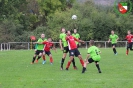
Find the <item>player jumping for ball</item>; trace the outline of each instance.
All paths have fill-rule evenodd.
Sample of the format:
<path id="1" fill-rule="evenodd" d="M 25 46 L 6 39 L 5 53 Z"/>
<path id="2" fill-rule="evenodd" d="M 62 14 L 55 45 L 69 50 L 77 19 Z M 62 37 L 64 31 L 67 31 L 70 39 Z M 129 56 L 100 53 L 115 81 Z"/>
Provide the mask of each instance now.
<path id="1" fill-rule="evenodd" d="M 66 56 L 69 51 L 68 44 L 65 38 L 66 38 L 66 32 L 65 28 L 61 28 L 61 30 L 62 34 L 61 32 L 59 39 L 60 37 L 59 43 L 60 41 L 60 47 L 63 52 L 63 56 L 61 62 L 61 70 L 63 70 L 63 66 Z M 72 61 L 74 69 L 78 69 L 77 68 L 75 64 L 75 60 L 73 58 L 73 61 Z M 63 45 L 63 46 L 62 47 L 62 45 Z"/>
<path id="2" fill-rule="evenodd" d="M 109 37 L 108 43 L 111 41 L 112 46 L 114 54 L 117 55 L 116 46 L 117 42 L 119 38 L 114 32 L 112 29 L 111 34 Z"/>
<path id="3" fill-rule="evenodd" d="M 100 54 L 100 50 L 95 46 L 94 45 L 94 40 L 90 40 L 90 43 L 89 41 L 90 48 L 88 48 L 88 52 L 86 53 L 88 53 L 86 59 L 84 63 L 84 66 L 82 70 L 82 73 L 85 73 L 87 65 L 88 64 L 94 62 L 95 62 L 97 68 L 99 73 L 101 73 L 100 67 L 98 62 L 99 62 L 101 58 Z M 89 59 L 88 60 L 88 58 L 89 58 Z"/>
<path id="4" fill-rule="evenodd" d="M 74 57 L 75 56 L 79 58 L 80 60 L 81 65 L 82 64 L 83 67 L 84 63 L 84 62 L 80 53 L 78 49 L 77 48 L 77 43 L 76 45 L 75 41 L 82 42 L 84 43 L 84 41 L 77 39 L 76 38 L 72 36 L 70 31 L 67 31 L 66 41 L 67 39 L 69 49 L 70 59 L 68 62 L 67 67 L 66 65 L 66 70 L 68 70 L 71 63 Z"/>
<path id="5" fill-rule="evenodd" d="M 127 56 L 129 52 L 129 48 L 132 52 L 133 51 L 132 47 L 133 41 L 133 35 L 132 35 L 130 30 L 128 30 L 127 34 L 128 34 L 125 39 L 128 41 L 126 54 Z"/>

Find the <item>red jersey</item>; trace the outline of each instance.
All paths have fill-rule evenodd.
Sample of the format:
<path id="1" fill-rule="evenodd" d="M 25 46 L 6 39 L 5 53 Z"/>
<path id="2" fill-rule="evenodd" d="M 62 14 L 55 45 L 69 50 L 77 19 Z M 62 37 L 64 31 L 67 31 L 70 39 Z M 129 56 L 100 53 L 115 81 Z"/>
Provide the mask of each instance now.
<path id="1" fill-rule="evenodd" d="M 53 47 L 53 43 L 52 42 L 44 41 L 43 44 L 45 44 L 44 49 L 46 51 L 50 51 L 50 48 Z"/>
<path id="2" fill-rule="evenodd" d="M 71 36 L 67 36 L 66 39 L 68 43 L 69 50 L 76 49 L 77 47 L 77 43 L 76 45 L 75 41 L 79 41 L 79 39 L 77 39 L 74 37 L 70 35 Z"/>
<path id="3" fill-rule="evenodd" d="M 126 38 L 128 40 L 128 44 L 129 43 L 133 42 L 133 35 L 127 35 Z"/>

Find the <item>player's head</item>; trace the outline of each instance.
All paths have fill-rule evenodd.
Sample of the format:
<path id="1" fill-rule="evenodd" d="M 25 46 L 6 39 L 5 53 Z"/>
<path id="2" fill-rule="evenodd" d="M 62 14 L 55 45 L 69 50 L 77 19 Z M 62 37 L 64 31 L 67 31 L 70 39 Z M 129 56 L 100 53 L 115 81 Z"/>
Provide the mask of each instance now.
<path id="1" fill-rule="evenodd" d="M 92 46 L 94 45 L 94 40 L 90 40 L 89 45 Z"/>
<path id="2" fill-rule="evenodd" d="M 77 33 L 77 29 L 74 29 L 74 33 Z"/>
<path id="3" fill-rule="evenodd" d="M 61 28 L 61 32 L 64 33 L 66 32 L 65 28 Z"/>
<path id="4" fill-rule="evenodd" d="M 69 36 L 71 35 L 71 31 L 68 30 L 67 33 L 68 37 Z"/>
<path id="5" fill-rule="evenodd" d="M 51 42 L 52 40 L 52 38 L 48 38 L 48 41 Z"/>
<path id="6" fill-rule="evenodd" d="M 41 34 L 41 37 L 42 39 L 45 38 L 45 34 Z"/>
<path id="7" fill-rule="evenodd" d="M 113 31 L 112 29 L 111 34 L 114 34 L 114 30 Z"/>
<path id="8" fill-rule="evenodd" d="M 131 31 L 129 30 L 126 32 L 129 34 L 131 34 Z"/>

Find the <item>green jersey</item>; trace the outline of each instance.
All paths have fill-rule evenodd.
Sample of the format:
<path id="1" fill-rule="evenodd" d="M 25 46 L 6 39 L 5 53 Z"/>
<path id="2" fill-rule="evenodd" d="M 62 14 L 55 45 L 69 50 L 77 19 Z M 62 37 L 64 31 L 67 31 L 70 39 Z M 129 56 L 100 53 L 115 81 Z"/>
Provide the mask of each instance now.
<path id="1" fill-rule="evenodd" d="M 35 49 L 39 50 L 43 50 L 44 48 L 44 44 L 36 44 L 35 47 Z M 45 39 L 39 38 L 37 42 L 40 42 L 41 43 L 47 40 L 45 37 Z"/>
<path id="2" fill-rule="evenodd" d="M 74 33 L 73 32 L 72 36 L 78 39 L 80 38 L 80 36 L 77 32 L 76 34 Z M 79 42 L 75 41 L 77 45 L 78 43 L 79 45 Z"/>
<path id="3" fill-rule="evenodd" d="M 86 53 L 90 54 L 91 58 L 95 61 L 100 61 L 101 57 L 99 53 L 101 51 L 95 46 L 90 46 L 92 47 L 88 48 L 88 52 Z"/>
<path id="4" fill-rule="evenodd" d="M 66 40 L 66 34 L 65 33 L 61 33 L 59 37 L 62 41 L 63 45 L 63 47 L 69 46 L 68 45 L 68 44 Z"/>
<path id="5" fill-rule="evenodd" d="M 109 37 L 111 40 L 112 45 L 113 44 L 117 43 L 118 36 L 116 34 L 112 35 L 112 33 Z"/>

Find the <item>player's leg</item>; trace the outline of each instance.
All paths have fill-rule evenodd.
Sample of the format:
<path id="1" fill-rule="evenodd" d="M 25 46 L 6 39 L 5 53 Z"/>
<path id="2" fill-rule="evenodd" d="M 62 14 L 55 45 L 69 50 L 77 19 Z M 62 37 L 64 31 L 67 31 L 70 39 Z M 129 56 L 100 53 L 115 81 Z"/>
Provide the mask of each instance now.
<path id="1" fill-rule="evenodd" d="M 40 49 L 38 57 L 36 61 L 37 64 L 38 62 L 38 60 L 42 57 L 43 51 L 41 50 Z"/>
<path id="2" fill-rule="evenodd" d="M 113 51 L 115 55 L 117 55 L 116 46 L 116 44 L 112 44 Z"/>
<path id="3" fill-rule="evenodd" d="M 43 55 L 43 60 L 42 64 L 45 64 L 46 63 L 46 59 L 44 59 L 46 54 L 44 52 L 43 54 L 42 57 Z"/>
<path id="4" fill-rule="evenodd" d="M 71 63 L 74 57 L 75 51 L 76 50 L 71 50 L 69 51 L 70 59 L 68 62 L 67 67 L 66 65 L 66 70 L 68 70 Z"/>
<path id="5" fill-rule="evenodd" d="M 127 45 L 126 55 L 128 55 L 129 51 L 129 42 Z"/>
<path id="6" fill-rule="evenodd" d="M 37 56 L 38 54 L 39 56 L 39 52 L 40 51 L 36 50 L 32 60 L 31 64 L 33 64 Z"/>
<path id="7" fill-rule="evenodd" d="M 49 51 L 47 55 L 48 55 L 50 59 L 50 63 L 53 64 L 53 60 L 51 52 Z"/>
<path id="8" fill-rule="evenodd" d="M 70 56 L 70 59 L 67 64 L 66 69 L 67 70 L 68 70 L 72 61 L 74 57 L 75 56 Z"/>
<path id="9" fill-rule="evenodd" d="M 99 73 L 101 73 L 100 67 L 98 62 L 96 61 L 95 63 Z"/>
<path id="10" fill-rule="evenodd" d="M 73 67 L 76 71 L 77 67 L 75 64 L 75 60 L 74 57 L 72 61 Z"/>
<path id="11" fill-rule="evenodd" d="M 93 62 L 95 61 L 91 58 L 90 58 L 86 60 L 85 59 L 84 65 L 82 71 L 82 73 L 85 73 L 87 65 L 88 64 Z"/>
<path id="12" fill-rule="evenodd" d="M 66 54 L 63 50 L 63 56 L 61 62 L 61 70 L 63 70 L 63 66 L 67 53 Z"/>
<path id="13" fill-rule="evenodd" d="M 43 61 L 46 61 L 45 55 L 45 51 L 43 51 L 43 56 L 42 54 Z"/>
<path id="14" fill-rule="evenodd" d="M 37 55 L 35 54 L 34 54 L 31 64 L 33 64 L 35 60 Z"/>
<path id="15" fill-rule="evenodd" d="M 75 69 L 77 69 L 76 65 L 75 64 L 75 59 L 73 58 L 72 62 L 74 70 Z M 67 54 L 69 52 L 69 48 L 67 46 Z"/>
<path id="16" fill-rule="evenodd" d="M 80 53 L 78 49 L 76 49 L 75 52 L 75 56 L 79 58 L 81 65 L 84 66 L 84 62 Z"/>

